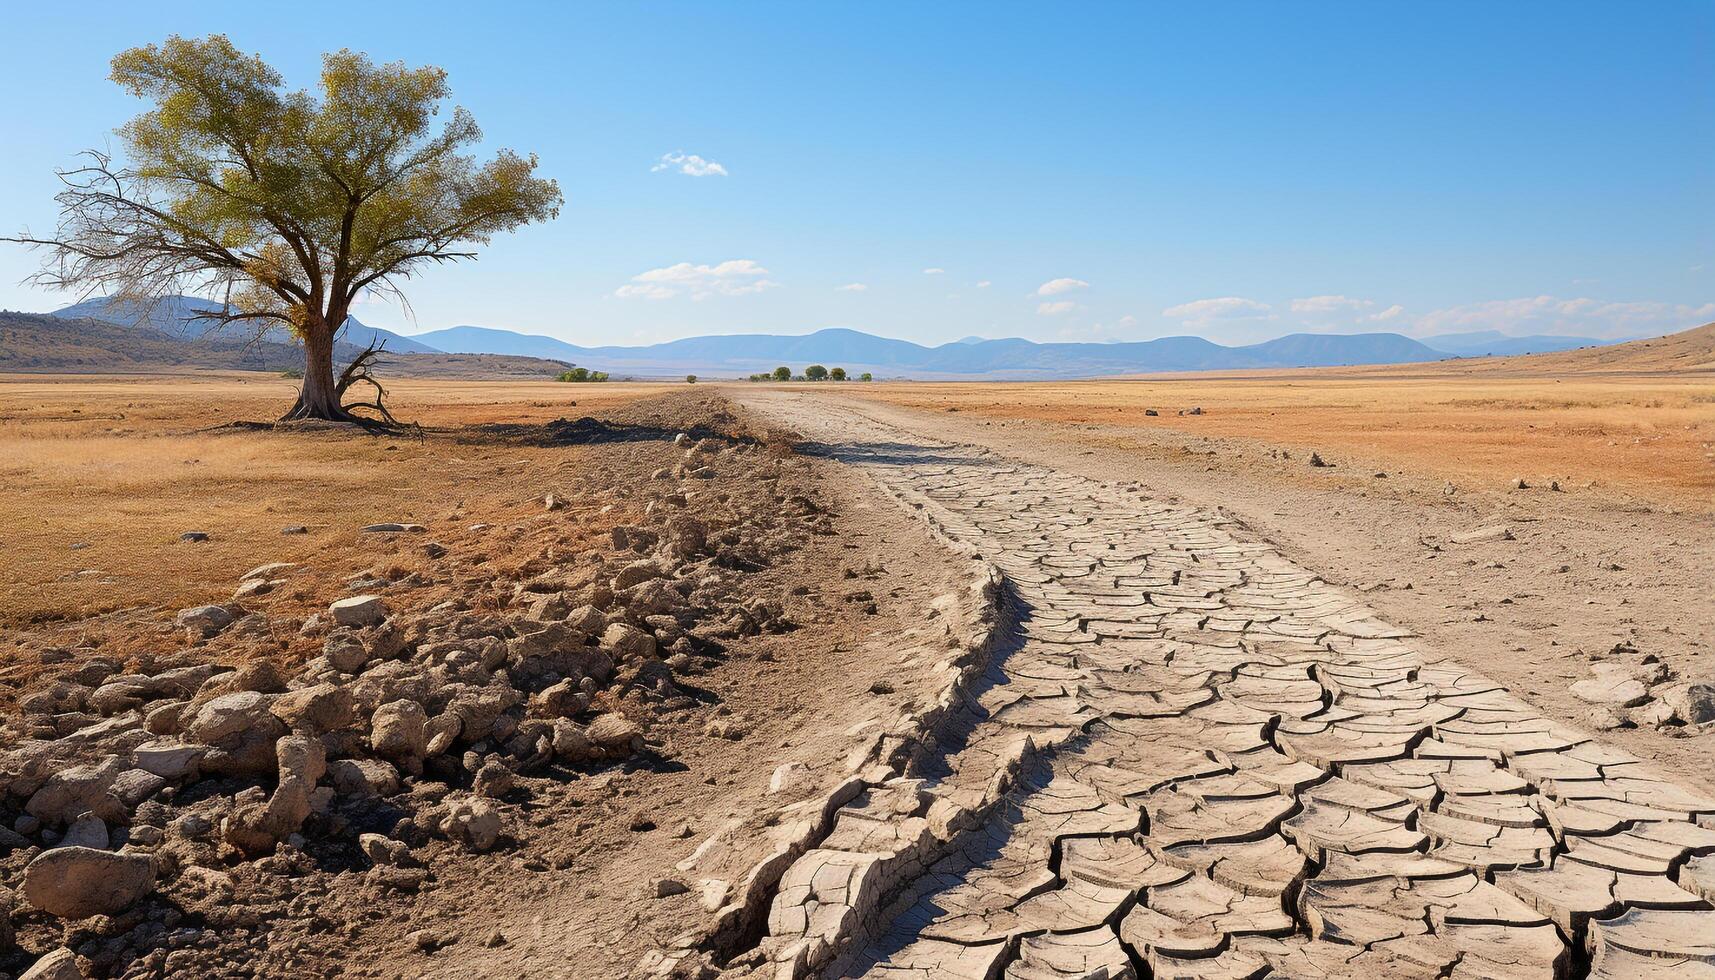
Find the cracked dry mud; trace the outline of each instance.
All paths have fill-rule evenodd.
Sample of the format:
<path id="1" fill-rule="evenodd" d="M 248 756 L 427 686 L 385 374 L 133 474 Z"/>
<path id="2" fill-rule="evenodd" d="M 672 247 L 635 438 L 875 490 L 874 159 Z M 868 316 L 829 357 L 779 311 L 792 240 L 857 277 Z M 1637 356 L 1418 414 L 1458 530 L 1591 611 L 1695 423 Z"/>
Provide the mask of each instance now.
<path id="1" fill-rule="evenodd" d="M 1011 626 L 968 691 L 969 709 L 943 729 L 909 772 L 870 784 L 836 814 L 826 835 L 783 872 L 758 946 L 728 964 L 728 975 L 907 978 L 1338 977 L 1715 977 L 1715 801 L 1682 788 L 1650 765 L 1543 715 L 1467 665 L 1430 657 L 1345 590 L 1327 584 L 1213 510 L 1156 503 L 1125 487 L 1016 463 L 975 447 L 942 444 L 825 402 L 778 394 L 747 399 L 919 512 L 954 543 L 974 550 L 1005 573 Z"/>

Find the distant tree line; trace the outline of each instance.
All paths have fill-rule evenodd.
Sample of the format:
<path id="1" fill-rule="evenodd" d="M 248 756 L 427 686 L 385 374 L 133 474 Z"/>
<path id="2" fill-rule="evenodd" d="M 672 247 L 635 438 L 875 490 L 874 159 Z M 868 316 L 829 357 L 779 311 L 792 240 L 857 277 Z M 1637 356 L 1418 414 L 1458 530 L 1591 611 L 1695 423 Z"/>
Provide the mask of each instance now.
<path id="1" fill-rule="evenodd" d="M 570 370 L 560 373 L 555 379 L 560 382 L 575 383 L 590 383 L 605 382 L 609 380 L 608 372 L 594 371 L 584 367 L 576 367 Z"/>
<path id="2" fill-rule="evenodd" d="M 819 364 L 813 364 L 806 367 L 802 374 L 794 375 L 789 366 L 779 366 L 774 371 L 749 375 L 748 380 L 753 382 L 822 381 L 830 381 L 841 382 L 849 380 L 847 371 L 842 367 L 835 367 L 831 369 Z M 857 380 L 864 382 L 874 381 L 871 372 L 864 372 L 857 376 Z"/>

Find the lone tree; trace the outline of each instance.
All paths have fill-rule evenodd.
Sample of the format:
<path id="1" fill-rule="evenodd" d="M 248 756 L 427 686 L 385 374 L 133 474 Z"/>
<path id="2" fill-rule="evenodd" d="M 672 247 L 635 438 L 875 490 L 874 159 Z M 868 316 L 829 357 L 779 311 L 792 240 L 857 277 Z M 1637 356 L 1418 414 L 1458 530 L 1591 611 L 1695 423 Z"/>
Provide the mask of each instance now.
<path id="1" fill-rule="evenodd" d="M 792 373 L 790 368 L 786 366 L 778 366 L 774 371 L 772 377 L 777 381 L 790 381 L 792 377 Z"/>
<path id="2" fill-rule="evenodd" d="M 818 364 L 812 364 L 805 368 L 804 377 L 810 381 L 821 381 L 827 379 L 828 375 L 828 370 L 825 366 Z"/>
<path id="3" fill-rule="evenodd" d="M 837 382 L 842 382 L 847 380 L 847 371 L 842 367 L 835 367 L 830 370 L 829 375 L 830 379 Z"/>
<path id="4" fill-rule="evenodd" d="M 197 40 L 178 37 L 122 52 L 112 60 L 112 81 L 156 106 L 119 129 L 123 163 L 104 152 L 86 151 L 84 165 L 59 172 L 61 220 L 53 238 L 8 238 L 48 252 L 35 282 L 53 288 L 148 299 L 180 291 L 224 297 L 225 310 L 204 315 L 216 323 L 285 324 L 305 348 L 304 383 L 287 419 L 357 420 L 340 396 L 355 381 L 368 381 L 372 347 L 335 380 L 332 348 L 353 304 L 363 292 L 401 297 L 399 284 L 429 266 L 470 258 L 496 234 L 557 216 L 562 199 L 556 181 L 535 176 L 537 158 L 502 150 L 484 164 L 460 151 L 480 140 L 480 129 L 467 111 L 457 106 L 437 131 L 432 122 L 449 90 L 442 68 L 379 64 L 348 50 L 324 55 L 319 94 L 284 90 L 281 74 L 257 57 L 243 54 L 223 35 Z"/>

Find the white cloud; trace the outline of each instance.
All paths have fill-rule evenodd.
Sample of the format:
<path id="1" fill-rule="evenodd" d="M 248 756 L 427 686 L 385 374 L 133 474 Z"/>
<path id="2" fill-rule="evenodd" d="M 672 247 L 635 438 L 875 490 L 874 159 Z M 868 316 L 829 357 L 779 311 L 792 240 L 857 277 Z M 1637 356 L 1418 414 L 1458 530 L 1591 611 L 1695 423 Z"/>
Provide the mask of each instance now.
<path id="1" fill-rule="evenodd" d="M 1715 302 L 1695 306 L 1657 301 L 1614 302 L 1585 297 L 1566 299 L 1543 295 L 1539 296 L 1465 304 L 1433 311 L 1417 319 L 1414 330 L 1421 335 L 1493 330 L 1512 335 L 1549 333 L 1615 339 L 1667 333 L 1687 329 L 1715 318 Z"/>
<path id="2" fill-rule="evenodd" d="M 1222 297 L 1194 301 L 1170 307 L 1162 311 L 1163 316 L 1182 320 L 1188 323 L 1200 323 L 1217 320 L 1258 319 L 1272 316 L 1270 306 L 1266 303 L 1239 297 Z"/>
<path id="3" fill-rule="evenodd" d="M 671 266 L 650 270 L 635 276 L 615 292 L 617 297 L 661 300 L 684 294 L 698 300 L 714 296 L 736 296 L 752 294 L 778 287 L 779 283 L 766 278 L 768 271 L 752 259 L 725 261 L 713 266 L 682 262 Z"/>
<path id="4" fill-rule="evenodd" d="M 1057 278 L 1044 283 L 1036 290 L 1036 295 L 1043 296 L 1055 295 L 1088 288 L 1089 282 L 1073 278 Z"/>
<path id="5" fill-rule="evenodd" d="M 836 291 L 853 292 L 862 292 L 867 290 L 867 284 L 859 282 L 855 282 L 836 287 Z"/>
<path id="6" fill-rule="evenodd" d="M 720 163 L 709 160 L 695 154 L 687 154 L 682 151 L 676 151 L 663 155 L 655 165 L 651 167 L 651 173 L 677 169 L 679 173 L 695 177 L 708 176 L 728 176 L 728 171 Z"/>
<path id="7" fill-rule="evenodd" d="M 923 275 L 940 275 L 945 273 L 944 268 L 934 267 L 922 269 Z"/>
<path id="8" fill-rule="evenodd" d="M 1405 312 L 1404 307 L 1398 304 L 1394 304 L 1383 310 L 1363 317 L 1364 320 L 1370 322 L 1383 322 L 1392 320 L 1400 316 Z"/>
<path id="9" fill-rule="evenodd" d="M 1078 304 L 1070 299 L 1061 301 L 1045 302 L 1038 305 L 1037 314 L 1048 316 L 1053 316 L 1065 314 L 1077 308 Z"/>
<path id="10" fill-rule="evenodd" d="M 1303 314 L 1322 314 L 1356 312 L 1372 308 L 1375 304 L 1372 300 L 1354 298 L 1341 295 L 1322 295 L 1291 300 L 1289 305 L 1292 312 Z"/>
<path id="11" fill-rule="evenodd" d="M 988 288 L 993 284 L 988 280 L 983 280 L 976 283 L 976 288 Z"/>

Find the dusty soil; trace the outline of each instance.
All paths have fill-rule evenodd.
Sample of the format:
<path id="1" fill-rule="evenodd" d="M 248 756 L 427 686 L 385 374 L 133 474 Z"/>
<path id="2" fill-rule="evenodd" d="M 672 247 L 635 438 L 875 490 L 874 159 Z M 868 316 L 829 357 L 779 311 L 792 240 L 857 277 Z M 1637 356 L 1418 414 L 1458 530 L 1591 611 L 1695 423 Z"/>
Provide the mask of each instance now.
<path id="1" fill-rule="evenodd" d="M 1446 399 L 1484 397 L 1448 382 L 1329 381 L 1283 389 L 1259 381 L 991 386 L 849 386 L 836 394 L 876 418 L 944 439 L 990 447 L 1007 456 L 1109 481 L 1134 482 L 1159 499 L 1220 507 L 1301 563 L 1333 581 L 1357 587 L 1389 620 L 1420 633 L 1432 648 L 1482 669 L 1550 715 L 1588 726 L 1591 707 L 1569 691 L 1620 646 L 1659 658 L 1678 681 L 1715 683 L 1715 591 L 1708 586 L 1715 553 L 1708 486 L 1715 468 L 1703 454 L 1715 430 L 1715 405 L 1692 400 L 1700 385 L 1658 379 L 1647 383 L 1655 407 L 1623 412 L 1636 382 L 1603 383 L 1594 393 L 1603 408 L 1542 410 L 1494 407 L 1448 415 Z M 1605 735 L 1635 753 L 1663 762 L 1688 783 L 1709 789 L 1715 733 L 1686 737 L 1683 728 L 1625 727 Z M 1657 432 L 1660 442 L 1618 462 L 1576 437 L 1527 436 L 1539 415 L 1564 416 L 1579 410 L 1604 416 L 1602 443 L 1619 430 Z M 1534 442 L 1568 481 L 1590 472 L 1614 473 L 1617 483 L 1589 487 L 1565 481 L 1555 493 L 1524 463 Z M 1421 431 L 1427 401 L 1438 403 L 1439 440 L 1422 443 L 1395 425 Z M 1512 539 L 1457 543 L 1453 536 L 1496 525 L 1510 528 Z M 1204 408 L 1202 416 L 1177 416 L 1172 403 Z M 1524 491 L 1507 485 L 1521 470 L 1531 475 Z M 1261 407 L 1285 399 L 1298 405 L 1290 413 Z M 1513 437 L 1521 440 L 1515 459 L 1500 450 Z M 1149 404 L 1163 404 L 1161 418 L 1140 415 Z M 1487 422 L 1482 432 L 1460 428 L 1479 416 Z M 1509 383 L 1541 392 L 1541 379 Z M 1331 467 L 1307 465 L 1317 451 Z M 1625 459 L 1641 468 L 1630 480 Z"/>
<path id="2" fill-rule="evenodd" d="M 719 401 L 678 386 L 577 388 L 575 410 L 563 384 L 519 393 L 510 386 L 400 385 L 400 406 L 436 429 L 422 441 L 328 432 L 191 431 L 187 423 L 256 416 L 278 397 L 239 381 L 163 387 L 128 381 L 3 388 L 13 414 L 14 465 L 32 467 L 6 491 L 43 527 L 18 540 L 40 557 L 87 536 L 135 572 L 111 580 L 102 603 L 37 585 L 28 615 L 7 604 L 7 722 L 16 746 L 43 745 L 98 716 L 16 714 L 15 697 L 50 684 L 209 662 L 296 671 L 322 650 L 327 603 L 356 589 L 381 592 L 398 623 L 451 607 L 504 621 L 551 587 L 571 605 L 602 593 L 607 577 L 637 555 L 620 546 L 613 529 L 652 525 L 663 501 L 677 491 L 715 528 L 731 520 L 742 561 L 696 591 L 707 605 L 682 627 L 693 652 L 675 658 L 666 699 L 633 685 L 599 693 L 590 711 L 618 711 L 646 727 L 647 749 L 622 760 L 520 768 L 513 789 L 495 801 L 505 829 L 495 849 L 476 853 L 420 823 L 444 793 L 463 799 L 475 767 L 449 756 L 383 799 L 338 799 L 274 854 L 257 860 L 220 842 L 218 829 L 234 795 L 269 778 L 210 778 L 165 791 L 149 815 L 109 820 L 117 842 L 136 826 L 164 826 L 163 867 L 157 892 L 120 915 L 72 922 L 23 905 L 11 916 L 19 948 L 0 952 L 0 970 L 20 971 L 57 945 L 72 948 L 91 975 L 622 976 L 671 937 L 709 927 L 710 914 L 767 855 L 773 830 L 850 775 L 880 735 L 934 697 L 936 665 L 973 617 L 970 566 L 945 552 L 911 516 L 822 460 L 792 459 L 762 445 Z M 238 627 L 206 641 L 171 623 L 179 605 L 228 600 L 243 571 L 268 561 L 298 562 L 275 591 L 243 599 Z M 91 487 L 95 510 L 129 505 L 140 520 L 100 523 L 56 500 L 78 484 Z M 42 845 L 9 837 L 0 856 L 0 886 L 19 892 L 23 868 Z M 364 857 L 355 839 L 370 831 L 406 842 L 411 855 L 389 867 Z M 195 451 L 212 473 L 153 476 L 153 459 Z M 360 535 L 356 528 L 375 519 L 424 524 L 422 532 Z M 177 831 L 180 813 L 206 813 L 218 830 L 211 838 Z M 715 447 L 689 463 L 675 433 L 710 436 Z M 4 827 L 21 826 L 21 796 L 0 801 Z M 209 528 L 210 542 L 178 543 L 178 529 Z M 286 521 L 316 524 L 309 536 L 279 536 Z M 30 575 L 31 562 L 11 555 L 10 575 Z M 293 507 L 273 510 L 257 499 L 263 490 Z M 676 867 L 695 850 L 702 856 L 690 874 Z M 106 399 L 109 419 L 83 419 Z M 639 622 L 616 606 L 609 619 Z"/>

